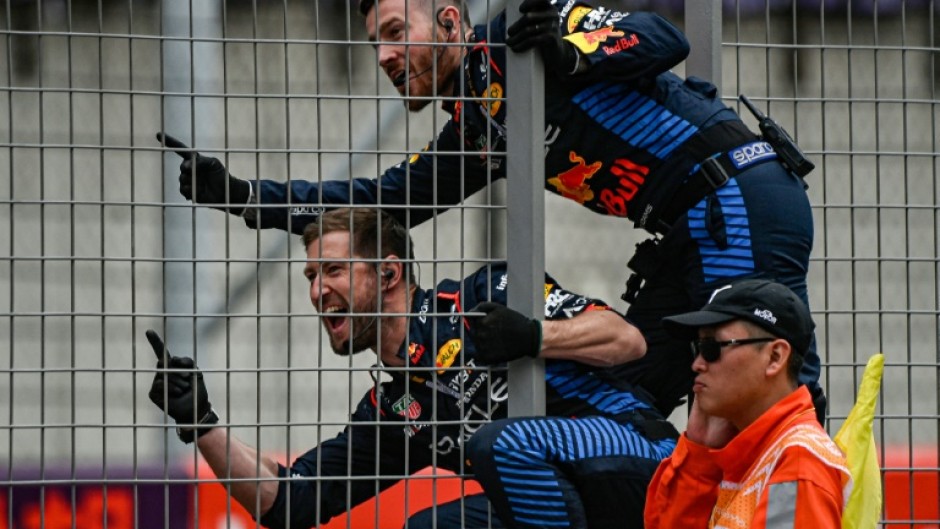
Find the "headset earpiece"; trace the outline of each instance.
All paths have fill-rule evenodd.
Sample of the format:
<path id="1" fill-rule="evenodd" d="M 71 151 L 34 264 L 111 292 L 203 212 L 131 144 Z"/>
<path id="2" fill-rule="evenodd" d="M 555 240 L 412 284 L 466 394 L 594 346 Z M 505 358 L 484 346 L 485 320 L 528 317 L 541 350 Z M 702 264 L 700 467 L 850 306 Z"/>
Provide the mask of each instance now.
<path id="1" fill-rule="evenodd" d="M 389 282 L 394 278 L 395 274 L 394 270 L 390 269 L 383 269 L 382 274 L 382 278 L 387 282 Z"/>
<path id="2" fill-rule="evenodd" d="M 448 36 L 452 34 L 454 30 L 454 23 L 451 19 L 443 17 L 443 13 L 446 8 L 438 8 L 436 15 L 437 22 L 447 31 Z"/>

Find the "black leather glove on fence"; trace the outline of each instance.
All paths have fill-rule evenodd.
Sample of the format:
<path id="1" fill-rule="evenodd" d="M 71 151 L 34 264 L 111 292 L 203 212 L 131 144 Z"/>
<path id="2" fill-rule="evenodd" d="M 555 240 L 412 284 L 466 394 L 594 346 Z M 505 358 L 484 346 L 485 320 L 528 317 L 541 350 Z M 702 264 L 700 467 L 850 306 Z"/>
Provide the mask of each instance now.
<path id="1" fill-rule="evenodd" d="M 156 134 L 157 140 L 176 152 L 183 160 L 180 166 L 179 186 L 180 192 L 185 198 L 195 203 L 210 204 L 211 207 L 237 215 L 242 214 L 251 194 L 250 182 L 231 176 L 218 158 L 203 156 L 172 136 L 161 132 Z"/>
<path id="2" fill-rule="evenodd" d="M 178 424 L 177 433 L 182 442 L 189 443 L 210 430 L 219 422 L 219 418 L 212 408 L 203 380 L 203 374 L 199 371 L 192 358 L 172 356 L 165 350 L 165 346 L 159 334 L 152 330 L 147 330 L 146 335 L 158 359 L 157 370 L 168 369 L 156 374 L 149 393 L 149 399 L 174 420 Z"/>
<path id="3" fill-rule="evenodd" d="M 482 317 L 472 317 L 469 329 L 469 333 L 477 352 L 476 358 L 487 364 L 503 363 L 527 356 L 536 358 L 541 350 L 542 330 L 541 322 L 527 317 L 503 305 L 490 302 L 483 302 L 472 308 L 470 312 L 482 312 L 486 315 Z"/>
<path id="4" fill-rule="evenodd" d="M 547 0 L 525 0 L 520 7 L 521 17 L 507 29 L 506 45 L 514 52 L 522 52 L 537 46 L 541 54 L 546 68 L 560 75 L 572 75 L 581 71 L 581 63 L 579 53 L 573 44 L 562 39 L 559 11 Z"/>

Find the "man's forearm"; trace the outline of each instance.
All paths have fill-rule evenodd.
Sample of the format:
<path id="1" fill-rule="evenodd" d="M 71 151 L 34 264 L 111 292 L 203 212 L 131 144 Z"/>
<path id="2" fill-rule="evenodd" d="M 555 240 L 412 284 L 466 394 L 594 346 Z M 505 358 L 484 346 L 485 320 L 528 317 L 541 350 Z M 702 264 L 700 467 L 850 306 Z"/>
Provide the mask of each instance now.
<path id="1" fill-rule="evenodd" d="M 589 365 L 600 366 L 618 365 L 642 357 L 646 351 L 646 343 L 641 333 L 614 311 L 606 310 L 585 312 L 571 319 L 543 321 L 542 349 L 540 356 L 544 358 L 575 360 Z"/>
<path id="2" fill-rule="evenodd" d="M 258 455 L 257 450 L 245 444 L 227 432 L 225 428 L 216 428 L 200 436 L 197 443 L 200 452 L 219 480 L 233 480 L 230 484 L 231 496 L 257 519 L 270 509 L 274 502 L 278 491 L 277 472 L 279 467 L 272 459 Z"/>

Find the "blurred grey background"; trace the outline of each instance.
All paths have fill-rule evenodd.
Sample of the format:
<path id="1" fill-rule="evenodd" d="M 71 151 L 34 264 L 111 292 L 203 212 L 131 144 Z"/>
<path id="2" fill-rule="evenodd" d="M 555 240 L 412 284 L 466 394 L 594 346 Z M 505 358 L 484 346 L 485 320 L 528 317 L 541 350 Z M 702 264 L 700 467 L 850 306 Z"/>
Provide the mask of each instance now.
<path id="1" fill-rule="evenodd" d="M 354 5 L 344 1 L 6 0 L 0 13 L 0 455 L 0 467 L 89 465 L 101 469 L 162 460 L 164 451 L 184 450 L 164 430 L 161 413 L 147 400 L 154 359 L 143 334 L 147 328 L 162 330 L 173 353 L 194 355 L 206 374 L 213 402 L 241 439 L 275 453 L 297 453 L 340 431 L 350 409 L 372 382 L 366 370 L 375 360 L 369 352 L 346 359 L 332 355 L 308 300 L 300 238 L 277 231 L 251 231 L 237 218 L 184 202 L 175 188 L 179 157 L 162 151 L 153 134 L 162 129 L 223 160 L 241 178 L 324 179 L 371 176 L 424 146 L 448 116 L 433 105 L 418 115 L 407 115 L 378 65 Z M 936 453 L 940 428 L 938 326 L 938 121 L 938 6 L 929 0 L 859 1 L 728 0 L 724 3 L 721 91 L 731 107 L 743 91 L 787 128 L 818 166 L 807 179 L 817 227 L 810 290 L 830 404 L 829 432 L 834 433 L 851 407 L 864 363 L 877 351 L 888 357 L 875 434 L 880 447 L 927 447 Z M 572 202 L 546 195 L 546 267 L 564 286 L 610 300 L 620 310 L 627 260 L 644 235 L 623 220 L 596 215 Z M 489 223 L 480 205 L 502 201 L 504 182 L 491 192 L 412 230 L 423 286 L 474 270 L 481 260 L 505 255 L 501 212 Z M 682 2 L 621 1 L 608 5 L 623 10 L 658 9 L 682 27 L 703 21 L 685 20 Z M 487 13 L 487 5 L 477 0 L 474 13 Z M 672 418 L 683 427 L 683 412 Z"/>

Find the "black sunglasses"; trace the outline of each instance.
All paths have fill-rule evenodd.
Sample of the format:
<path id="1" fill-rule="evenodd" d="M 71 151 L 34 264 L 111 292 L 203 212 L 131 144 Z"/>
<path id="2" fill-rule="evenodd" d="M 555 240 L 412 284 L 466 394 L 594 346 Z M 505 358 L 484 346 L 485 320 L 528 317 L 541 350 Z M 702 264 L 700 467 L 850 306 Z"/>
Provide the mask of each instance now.
<path id="1" fill-rule="evenodd" d="M 712 363 L 718 360 L 724 347 L 744 345 L 769 342 L 777 339 L 773 337 L 762 337 L 758 338 L 734 339 L 723 341 L 717 341 L 710 338 L 695 340 L 691 342 L 692 358 L 693 363 L 697 355 L 701 355 L 706 362 Z"/>

